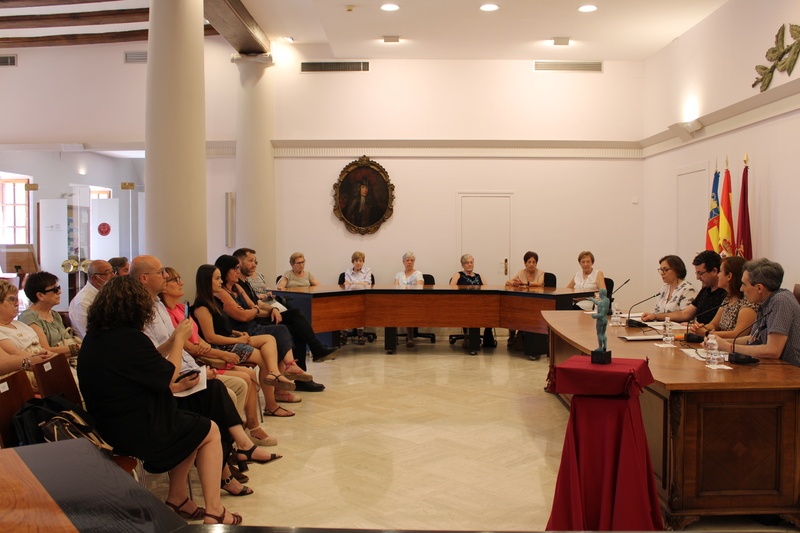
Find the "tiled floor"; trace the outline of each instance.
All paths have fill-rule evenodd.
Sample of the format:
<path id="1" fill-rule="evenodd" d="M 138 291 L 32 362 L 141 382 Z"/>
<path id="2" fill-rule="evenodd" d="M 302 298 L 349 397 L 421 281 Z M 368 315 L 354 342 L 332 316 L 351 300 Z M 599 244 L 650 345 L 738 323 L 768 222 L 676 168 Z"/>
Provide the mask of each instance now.
<path id="1" fill-rule="evenodd" d="M 285 456 L 269 465 L 251 465 L 249 485 L 256 494 L 241 498 L 223 496 L 223 504 L 244 516 L 244 525 L 379 529 L 529 531 L 544 530 L 549 516 L 568 412 L 556 397 L 543 392 L 548 360 L 531 361 L 518 352 L 509 352 L 501 336 L 499 348 L 469 357 L 458 345 L 451 346 L 443 334 L 434 345 L 422 339 L 413 350 L 400 347 L 392 356 L 384 353 L 382 331 L 377 342 L 363 346 L 347 345 L 335 361 L 309 365 L 309 371 L 328 388 L 322 393 L 299 393 L 304 402 L 288 406 L 298 414 L 290 418 L 265 418 L 264 428 L 279 439 L 279 446 L 269 449 Z M 766 528 L 747 518 L 703 519 L 687 529 L 701 531 L 795 531 L 789 524 Z M 150 476 L 150 489 L 163 499 L 165 477 Z"/>

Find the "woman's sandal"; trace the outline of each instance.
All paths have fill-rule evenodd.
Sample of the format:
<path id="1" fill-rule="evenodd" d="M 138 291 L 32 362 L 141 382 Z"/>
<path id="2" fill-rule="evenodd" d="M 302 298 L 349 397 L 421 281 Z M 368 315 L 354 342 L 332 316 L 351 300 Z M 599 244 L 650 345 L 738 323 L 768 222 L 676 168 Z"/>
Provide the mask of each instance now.
<path id="1" fill-rule="evenodd" d="M 187 520 L 198 520 L 202 519 L 206 515 L 204 507 L 197 506 L 195 510 L 191 513 L 181 510 L 190 500 L 188 497 L 179 505 L 176 505 L 169 502 L 170 501 L 165 501 L 166 505 L 175 511 L 178 515 Z"/>
<path id="2" fill-rule="evenodd" d="M 277 438 L 268 435 L 264 438 L 253 436 L 251 430 L 246 428 L 245 431 L 248 436 L 253 443 L 259 446 L 277 446 L 278 442 Z M 259 428 L 253 428 L 254 430 Z"/>
<path id="3" fill-rule="evenodd" d="M 263 412 L 264 416 L 283 417 L 290 417 L 295 416 L 295 413 L 288 410 L 278 405 L 275 410 L 270 411 L 269 409 L 265 408 Z M 276 414 L 282 411 L 289 414 Z"/>
<path id="4" fill-rule="evenodd" d="M 274 453 L 270 454 L 270 458 L 265 460 L 253 459 L 253 453 L 259 448 L 255 445 L 248 450 L 238 450 L 237 452 L 240 456 L 243 455 L 247 458 L 244 460 L 242 460 L 237 457 L 238 463 L 247 463 L 251 462 L 259 464 L 265 464 L 281 458 L 282 456 Z"/>
<path id="5" fill-rule="evenodd" d="M 262 379 L 266 386 L 270 386 L 275 388 L 279 390 L 283 390 L 292 391 L 296 389 L 296 385 L 290 381 L 280 381 L 280 376 L 273 373 L 270 373 Z"/>
<path id="6" fill-rule="evenodd" d="M 313 376 L 303 370 L 296 364 L 296 360 L 292 360 L 286 364 L 286 367 L 283 372 L 283 376 L 290 380 L 301 381 L 313 381 Z M 292 373 L 288 370 L 293 366 L 295 366 L 302 371 L 298 373 Z"/>
<path id="7" fill-rule="evenodd" d="M 226 488 L 227 484 L 228 485 L 234 480 L 234 476 L 231 476 L 221 481 L 221 489 L 225 491 L 234 496 L 245 496 L 250 495 L 254 493 L 254 491 L 248 487 L 243 485 L 241 489 L 238 493 Z"/>
<path id="8" fill-rule="evenodd" d="M 205 516 L 212 519 L 216 521 L 217 524 L 224 524 L 224 521 L 227 511 L 224 507 L 223 511 L 221 516 L 217 516 L 206 513 Z M 230 525 L 238 525 L 242 523 L 242 519 L 241 515 L 235 513 L 231 513 L 233 521 Z"/>
<path id="9" fill-rule="evenodd" d="M 236 460 L 233 457 L 233 453 L 229 457 L 228 466 L 232 476 L 238 481 L 243 484 L 249 482 L 249 476 L 242 472 L 238 469 Z"/>
<path id="10" fill-rule="evenodd" d="M 277 402 L 288 403 L 299 403 L 303 400 L 301 397 L 293 395 L 292 393 L 283 391 L 276 391 L 275 398 Z"/>

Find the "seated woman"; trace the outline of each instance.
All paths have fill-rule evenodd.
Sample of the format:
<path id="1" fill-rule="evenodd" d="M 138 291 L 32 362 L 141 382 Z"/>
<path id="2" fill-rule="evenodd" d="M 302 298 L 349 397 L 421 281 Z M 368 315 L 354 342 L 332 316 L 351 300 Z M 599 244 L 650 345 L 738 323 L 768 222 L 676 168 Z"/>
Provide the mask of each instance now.
<path id="1" fill-rule="evenodd" d="M 35 331 L 27 325 L 15 319 L 19 311 L 18 289 L 5 279 L 0 279 L 0 377 L 4 377 L 21 369 L 30 370 L 30 364 L 51 359 L 55 354 L 46 350 L 41 346 L 39 338 Z M 32 372 L 27 373 L 36 392 L 36 386 Z"/>
<path id="2" fill-rule="evenodd" d="M 404 270 L 398 273 L 394 280 L 394 285 L 403 285 L 407 286 L 420 285 L 424 284 L 423 273 L 415 269 L 415 257 L 413 252 L 409 251 L 402 256 L 402 262 L 404 266 Z M 414 328 L 406 328 L 407 334 L 407 339 L 406 346 L 412 349 L 415 345 L 414 338 Z"/>
<path id="3" fill-rule="evenodd" d="M 741 257 L 735 256 L 723 258 L 719 275 L 718 286 L 727 291 L 728 295 L 723 301 L 722 305 L 711 322 L 707 324 L 697 323 L 691 323 L 690 328 L 693 333 L 706 336 L 710 333 L 714 333 L 719 338 L 735 338 L 751 326 L 756 319 L 758 308 L 757 304 L 750 303 L 741 291 L 743 267 L 747 260 Z"/>
<path id="4" fill-rule="evenodd" d="M 291 350 L 279 361 L 276 338 L 268 334 L 263 334 L 251 336 L 245 332 L 233 330 L 230 318 L 221 299 L 223 282 L 220 271 L 215 265 L 200 265 L 196 275 L 196 300 L 192 307 L 194 316 L 198 323 L 200 336 L 214 348 L 232 353 L 242 361 L 248 360 L 259 363 L 266 405 L 264 412 L 267 416 L 276 416 L 285 417 L 294 416 L 294 413 L 277 405 L 273 387 L 283 390 L 294 390 L 295 386 L 290 378 L 298 375 L 285 371 L 286 367 L 291 361 Z"/>
<path id="5" fill-rule="evenodd" d="M 289 261 L 292 269 L 285 272 L 278 282 L 277 289 L 300 287 L 318 286 L 322 284 L 309 272 L 305 271 L 305 267 L 306 261 L 303 254 L 299 252 L 295 252 L 290 257 Z"/>
<path id="6" fill-rule="evenodd" d="M 524 260 L 525 268 L 521 270 L 504 284 L 508 287 L 544 287 L 544 271 L 537 268 L 539 255 L 535 252 L 529 251 L 524 254 Z M 517 336 L 516 330 L 509 330 L 508 347 L 510 348 L 514 346 Z"/>
<path id="7" fill-rule="evenodd" d="M 203 519 L 205 523 L 239 524 L 242 520 L 241 515 L 229 513 L 222 506 L 218 487 L 223 459 L 220 429 L 214 422 L 196 413 L 179 409 L 170 386 L 180 378 L 183 345 L 191 333 L 190 322 L 182 321 L 176 330 L 166 360 L 141 330 L 154 319 L 153 302 L 148 292 L 139 281 L 127 276 L 113 277 L 102 287 L 89 311 L 86 336 L 80 353 L 78 370 L 81 390 L 89 413 L 95 417 L 98 431 L 119 453 L 133 456 L 143 460 L 145 469 L 151 472 L 170 472 L 167 504 L 185 519 Z M 188 471 L 196 463 L 205 501 L 205 509 L 190 501 L 186 492 Z"/>
<path id="8" fill-rule="evenodd" d="M 450 286 L 479 286 L 484 284 L 480 274 L 474 272 L 474 257 L 468 254 L 461 256 L 460 262 L 463 270 L 454 274 L 450 281 Z M 494 347 L 495 343 L 491 328 L 485 328 L 483 338 L 483 347 Z M 461 347 L 468 348 L 467 328 L 463 329 L 465 337 Z"/>
<path id="9" fill-rule="evenodd" d="M 595 258 L 591 251 L 582 251 L 578 257 L 578 261 L 581 268 L 567 286 L 568 289 L 576 289 L 582 291 L 598 291 L 606 287 L 604 276 L 602 272 L 593 268 Z M 594 303 L 587 299 L 581 299 L 574 304 L 579 308 L 586 311 L 591 311 L 594 307 Z"/>
<path id="10" fill-rule="evenodd" d="M 19 315 L 19 320 L 28 325 L 36 332 L 41 347 L 50 352 L 63 354 L 69 357 L 74 352 L 69 346 L 57 346 L 58 343 L 62 342 L 67 331 L 60 314 L 52 310 L 54 306 L 59 305 L 61 298 L 61 289 L 58 277 L 48 272 L 38 272 L 29 275 L 25 283 L 24 291 L 30 302 L 29 307 Z"/>
<path id="11" fill-rule="evenodd" d="M 373 278 L 372 273 L 370 268 L 364 266 L 365 256 L 363 252 L 357 251 L 352 254 L 351 259 L 352 267 L 345 271 L 345 278 L 344 283 L 345 287 L 362 286 L 371 286 Z M 357 341 L 359 345 L 364 345 L 366 341 L 363 328 L 357 328 L 358 337 Z M 347 344 L 348 330 L 341 330 L 341 344 Z"/>
<path id="12" fill-rule="evenodd" d="M 668 255 L 661 258 L 659 262 L 660 266 L 657 270 L 661 277 L 664 284 L 656 301 L 654 313 L 643 313 L 641 318 L 642 322 L 648 322 L 658 320 L 658 314 L 669 313 L 682 310 L 689 306 L 696 295 L 696 291 L 685 279 L 687 271 L 684 263 L 681 258 L 675 255 Z"/>
<path id="13" fill-rule="evenodd" d="M 198 327 L 194 319 L 190 318 L 193 333 L 184 345 L 184 349 L 191 355 L 196 358 L 205 356 L 210 358 L 221 359 L 227 363 L 226 367 L 217 370 L 221 380 L 228 385 L 225 376 L 231 376 L 241 378 L 247 385 L 247 390 L 244 402 L 245 423 L 246 433 L 254 443 L 263 446 L 273 446 L 278 444 L 277 439 L 268 435 L 261 426 L 258 420 L 258 381 L 252 368 L 237 366 L 240 362 L 239 357 L 230 352 L 213 348 L 198 335 Z M 186 315 L 185 304 L 179 301 L 184 297 L 183 282 L 178 272 L 169 266 L 164 268 L 167 277 L 166 288 L 159 296 L 166 308 L 175 327 L 184 320 Z"/>

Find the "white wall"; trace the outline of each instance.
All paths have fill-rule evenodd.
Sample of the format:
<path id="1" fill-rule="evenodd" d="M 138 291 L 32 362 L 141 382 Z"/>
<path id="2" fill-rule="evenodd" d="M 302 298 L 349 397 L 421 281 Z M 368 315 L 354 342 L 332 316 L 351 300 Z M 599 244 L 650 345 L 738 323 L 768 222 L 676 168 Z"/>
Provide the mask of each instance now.
<path id="1" fill-rule="evenodd" d="M 788 24 L 800 21 L 800 3 L 795 0 L 731 0 L 657 54 L 645 62 L 644 103 L 643 107 L 644 137 L 659 133 L 674 123 L 692 120 L 758 94 L 760 87 L 750 88 L 756 77 L 755 65 L 771 65 L 765 58 L 766 51 L 774 45 L 775 35 L 782 24 L 787 24 L 785 44 L 789 45 L 794 41 L 788 33 Z M 791 77 L 784 73 L 776 72 L 770 87 L 776 87 L 797 78 L 799 72 L 797 67 Z M 697 109 L 693 116 L 683 116 L 686 107 Z"/>

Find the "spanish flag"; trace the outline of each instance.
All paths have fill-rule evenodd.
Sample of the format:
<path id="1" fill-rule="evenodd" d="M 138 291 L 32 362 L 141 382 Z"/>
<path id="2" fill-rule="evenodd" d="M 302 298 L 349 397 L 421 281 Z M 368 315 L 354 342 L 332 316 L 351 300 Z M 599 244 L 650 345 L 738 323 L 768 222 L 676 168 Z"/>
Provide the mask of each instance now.
<path id="1" fill-rule="evenodd" d="M 723 257 L 731 257 L 736 255 L 735 250 L 735 242 L 733 226 L 732 207 L 732 192 L 730 171 L 726 168 L 723 181 L 722 192 L 720 200 L 721 207 L 719 229 L 719 249 L 718 253 Z"/>
<path id="2" fill-rule="evenodd" d="M 720 217 L 719 200 L 718 191 L 719 193 L 719 182 L 720 174 L 718 170 L 715 170 L 710 202 L 709 216 L 707 225 L 706 244 L 705 249 L 719 252 L 719 221 Z"/>

